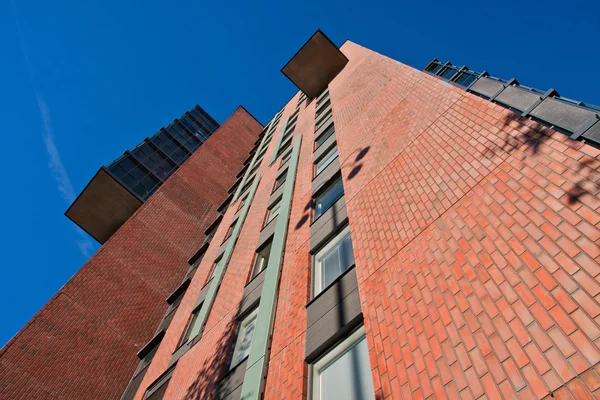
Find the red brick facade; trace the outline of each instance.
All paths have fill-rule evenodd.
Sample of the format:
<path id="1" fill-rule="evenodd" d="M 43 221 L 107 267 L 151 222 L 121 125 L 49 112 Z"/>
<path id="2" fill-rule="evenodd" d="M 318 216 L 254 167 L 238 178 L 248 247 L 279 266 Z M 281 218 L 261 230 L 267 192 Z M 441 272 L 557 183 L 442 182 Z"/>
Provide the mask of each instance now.
<path id="1" fill-rule="evenodd" d="M 329 87 L 365 329 L 370 355 L 370 365 L 377 399 L 424 398 L 600 398 L 600 219 L 599 180 L 600 151 L 433 77 L 347 41 L 341 48 L 350 61 Z M 309 255 L 315 119 L 315 100 L 301 107 L 295 129 L 302 139 L 281 276 L 264 395 L 265 399 L 308 399 L 308 366 L 305 360 L 307 305 L 311 298 L 312 259 Z M 199 342 L 178 360 L 164 399 L 214 399 L 217 383 L 224 375 L 235 335 L 237 317 L 280 162 L 270 163 L 284 122 L 297 106 L 299 94 L 290 100 L 257 174 L 262 176 Z M 166 371 L 238 207 L 239 200 L 229 207 L 140 385 L 135 399 L 142 399 L 147 388 Z M 136 215 L 137 224 L 147 221 L 180 229 L 173 216 L 146 214 L 146 219 Z M 120 238 L 123 243 L 136 242 L 134 227 Z M 121 329 L 135 329 L 139 323 L 123 317 Z M 61 312 L 63 306 L 49 304 L 45 313 Z M 149 257 L 131 252 L 110 257 Z M 29 384 L 32 395 L 46 386 Z M 107 296 L 106 283 L 95 297 Z M 164 294 L 148 300 L 163 304 Z M 90 367 L 109 364 L 104 358 Z M 85 304 L 84 310 L 105 305 Z M 15 351 L 21 358 L 31 352 Z M 97 335 L 114 333 L 95 330 Z M 170 186 L 180 181 L 171 177 Z"/>
<path id="2" fill-rule="evenodd" d="M 363 311 L 377 399 L 424 398 L 546 398 L 591 398 L 600 396 L 600 219 L 598 193 L 599 151 L 426 74 L 347 41 L 341 49 L 351 61 L 329 86 Z M 310 214 L 315 108 L 315 101 L 301 108 L 295 130 L 303 135 L 281 278 L 264 399 L 304 399 L 308 397 L 308 367 L 305 361 L 306 310 L 311 288 Z M 281 130 L 280 125 L 259 171 L 262 178 L 200 342 L 179 360 L 164 398 L 212 398 L 216 382 L 222 377 L 235 331 L 235 317 L 247 279 L 279 162 L 268 164 Z M 229 209 L 140 387 L 137 398 L 142 399 L 146 388 L 166 369 L 236 209 L 237 202 Z M 282 121 L 295 110 L 298 94 L 285 107 Z"/>
<path id="3" fill-rule="evenodd" d="M 205 230 L 217 216 L 217 207 L 227 198 L 227 190 L 233 183 L 262 127 L 246 110 L 240 107 L 101 248 L 79 271 L 0 352 L 0 399 L 115 399 L 120 397 L 139 361 L 136 353 L 153 335 L 167 307 L 165 299 L 181 281 L 189 266 L 187 262 L 203 243 Z"/>

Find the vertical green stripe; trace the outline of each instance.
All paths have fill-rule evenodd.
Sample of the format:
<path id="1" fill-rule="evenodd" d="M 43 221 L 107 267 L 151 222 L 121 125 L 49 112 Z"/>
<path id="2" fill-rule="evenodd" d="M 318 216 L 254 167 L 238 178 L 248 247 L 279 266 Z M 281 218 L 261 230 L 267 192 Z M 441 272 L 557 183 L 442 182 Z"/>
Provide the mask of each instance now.
<path id="1" fill-rule="evenodd" d="M 238 218 L 231 236 L 228 240 L 227 246 L 218 264 L 215 268 L 215 272 L 214 276 L 209 283 L 209 288 L 199 313 L 198 319 L 199 323 L 194 326 L 190 334 L 190 338 L 193 338 L 202 332 L 207 319 L 216 297 L 218 289 L 225 273 L 225 272 L 246 217 L 261 178 L 258 174 L 250 190 L 249 196 Z"/>
<path id="2" fill-rule="evenodd" d="M 299 157 L 302 135 L 297 135 L 294 141 L 292 152 L 281 201 L 281 207 L 276 226 L 261 295 L 256 325 L 243 384 L 241 398 L 245 400 L 260 400 L 262 381 L 268 360 L 268 350 L 269 340 L 272 330 L 277 303 L 279 282 L 285 247 L 294 187 Z"/>

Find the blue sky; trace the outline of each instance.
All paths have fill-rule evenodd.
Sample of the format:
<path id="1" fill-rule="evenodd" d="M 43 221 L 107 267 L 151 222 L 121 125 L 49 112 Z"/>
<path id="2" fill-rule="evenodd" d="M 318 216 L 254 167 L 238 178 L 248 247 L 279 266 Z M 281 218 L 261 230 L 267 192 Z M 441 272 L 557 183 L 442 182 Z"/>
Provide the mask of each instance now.
<path id="1" fill-rule="evenodd" d="M 0 346 L 7 342 L 78 269 L 99 246 L 78 229 L 62 213 L 98 169 L 196 104 L 200 104 L 221 123 L 241 103 L 260 121 L 265 122 L 296 92 L 292 84 L 278 71 L 318 27 L 340 45 L 346 38 L 419 69 L 434 57 L 506 78 L 515 77 L 523 84 L 544 89 L 554 87 L 561 95 L 600 105 L 600 80 L 597 76 L 600 2 L 510 1 L 493 2 L 469 1 L 365 2 L 343 1 L 264 2 L 138 1 L 47 1 L 9 0 L 0 4 L 0 44 L 3 56 L 0 65 L 0 115 L 2 119 L 3 154 L 0 163 L 5 175 L 0 198 L 4 226 L 0 234 L 0 316 Z"/>

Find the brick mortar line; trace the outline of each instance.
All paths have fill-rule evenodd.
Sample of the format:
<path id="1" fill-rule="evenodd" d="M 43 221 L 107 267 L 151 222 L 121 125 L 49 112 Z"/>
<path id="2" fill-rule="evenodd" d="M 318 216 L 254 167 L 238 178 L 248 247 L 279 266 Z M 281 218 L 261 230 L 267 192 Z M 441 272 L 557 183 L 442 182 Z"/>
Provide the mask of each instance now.
<path id="1" fill-rule="evenodd" d="M 30 374 L 29 371 L 25 370 L 14 363 L 6 360 L 2 360 L 2 362 L 5 362 L 9 364 L 7 367 L 9 366 L 13 368 L 13 370 L 18 370 L 22 375 L 27 377 L 28 380 L 33 382 L 36 386 L 38 388 L 50 396 L 55 399 L 59 399 L 61 397 L 57 397 L 49 391 L 46 387 L 47 385 L 41 383 Z"/>
<path id="2" fill-rule="evenodd" d="M 600 362 L 595 363 L 597 364 L 592 365 L 579 374 L 577 374 L 572 378 L 564 383 L 554 390 L 549 391 L 549 393 L 543 398 L 548 398 L 549 395 L 553 398 L 555 397 L 552 395 L 562 388 L 566 388 L 571 393 L 570 388 L 569 390 L 566 386 L 572 382 L 582 377 L 582 375 L 590 371 L 595 371 L 595 367 L 597 367 L 600 363 Z M 584 384 L 584 385 L 588 392 L 593 394 L 594 392 L 586 385 L 588 384 Z"/>
<path id="3" fill-rule="evenodd" d="M 440 116 L 433 121 L 420 133 L 413 138 L 407 145 L 408 146 L 411 144 L 431 128 L 431 126 L 437 122 L 454 104 L 464 96 L 464 93 L 454 101 L 442 112 Z M 366 188 L 372 181 L 380 175 L 383 171 L 386 168 L 399 157 L 405 151 L 402 151 L 395 157 L 391 160 L 374 176 L 362 188 Z M 310 240 L 310 238 L 305 240 L 299 244 L 297 249 L 295 251 L 295 255 L 299 252 L 301 247 Z M 270 358 L 277 355 L 290 346 L 290 344 L 282 347 L 278 352 L 271 355 Z M 292 338 L 291 341 L 297 340 L 302 334 L 306 334 L 307 330 L 305 329 L 300 333 Z M 384 263 L 378 268 L 374 272 L 388 263 L 390 259 L 394 257 L 398 252 L 402 250 L 402 247 Z M 492 172 L 493 170 L 483 177 L 473 186 L 476 186 Z M 449 209 L 451 208 L 471 190 L 467 192 L 448 208 Z M 432 224 L 446 212 L 447 210 L 439 215 L 431 224 L 426 227 L 423 231 Z M 363 189 L 354 196 L 352 198 L 348 199 L 347 204 L 353 199 L 360 193 L 365 189 Z M 406 244 L 403 248 L 410 243 L 420 235 L 418 235 Z M 367 107 L 373 100 L 372 98 L 363 108 Z M 389 78 L 384 87 L 388 85 L 392 80 Z M 347 127 L 354 118 L 353 118 L 344 125 Z M 376 126 L 376 127 L 383 123 L 381 120 Z M 416 82 L 413 86 L 417 86 Z M 347 161 L 350 157 L 348 155 Z"/>

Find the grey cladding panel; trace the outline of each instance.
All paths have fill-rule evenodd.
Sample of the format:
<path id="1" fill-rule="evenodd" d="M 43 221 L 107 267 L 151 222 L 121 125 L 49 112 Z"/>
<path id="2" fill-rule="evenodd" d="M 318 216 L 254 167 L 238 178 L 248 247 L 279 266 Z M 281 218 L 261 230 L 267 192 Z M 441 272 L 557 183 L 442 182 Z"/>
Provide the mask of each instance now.
<path id="1" fill-rule="evenodd" d="M 589 119 L 596 119 L 596 115 L 594 112 L 550 98 L 547 98 L 530 113 L 534 117 L 541 119 L 559 127 L 574 132 L 581 128 Z"/>
<path id="2" fill-rule="evenodd" d="M 223 397 L 218 400 L 240 400 L 242 395 L 242 386 L 240 385 L 233 391 L 224 397 Z"/>
<path id="3" fill-rule="evenodd" d="M 335 203 L 323 214 L 312 223 L 310 230 L 310 253 L 313 254 L 331 237 L 347 224 L 348 218 L 347 210 L 344 196 Z"/>
<path id="4" fill-rule="evenodd" d="M 280 187 L 272 193 L 272 194 L 269 201 L 268 208 L 271 208 L 272 204 L 273 205 L 282 197 L 283 193 L 283 189 L 285 185 L 280 185 Z"/>
<path id="5" fill-rule="evenodd" d="M 358 288 L 346 296 L 335 306 L 328 311 L 318 320 L 307 329 L 306 338 L 306 350 L 305 358 L 310 362 L 318 357 L 331 346 L 347 334 L 362 322 L 363 318 L 358 290 Z M 333 284 L 328 290 L 338 290 Z"/>
<path id="6" fill-rule="evenodd" d="M 278 170 L 278 174 L 283 171 L 283 170 L 289 166 L 290 162 L 290 160 L 287 160 L 285 163 L 281 164 Z"/>
<path id="7" fill-rule="evenodd" d="M 503 84 L 501 82 L 497 81 L 487 78 L 483 77 L 476 81 L 469 89 L 480 94 L 487 96 L 488 98 L 494 96 L 497 92 L 503 88 Z"/>
<path id="8" fill-rule="evenodd" d="M 331 120 L 329 120 L 318 129 L 315 133 L 315 140 L 318 140 L 320 136 L 326 132 L 329 128 L 333 122 L 332 117 Z"/>
<path id="9" fill-rule="evenodd" d="M 215 259 L 219 259 L 224 253 L 227 248 L 228 243 L 231 239 L 231 237 L 229 238 L 223 242 L 219 249 L 217 256 L 216 255 Z"/>
<path id="10" fill-rule="evenodd" d="M 280 216 L 276 217 L 265 227 L 263 229 L 260 233 L 257 245 L 257 249 L 262 247 L 274 234 L 276 229 L 276 222 L 279 217 Z"/>
<path id="11" fill-rule="evenodd" d="M 505 90 L 500 93 L 496 98 L 497 101 L 519 110 L 524 111 L 530 108 L 534 103 L 540 99 L 540 95 L 520 88 L 516 86 L 508 86 Z"/>
<path id="12" fill-rule="evenodd" d="M 262 271 L 245 287 L 243 296 L 240 307 L 238 311 L 238 315 L 243 315 L 248 311 L 254 307 L 259 301 L 261 296 L 265 275 L 266 269 Z"/>
<path id="13" fill-rule="evenodd" d="M 335 134 L 333 134 L 317 149 L 316 149 L 314 153 L 313 158 L 314 161 L 318 161 L 334 146 L 336 142 L 336 138 Z"/>
<path id="14" fill-rule="evenodd" d="M 174 309 L 173 309 L 167 314 L 166 315 L 161 322 L 157 331 L 164 330 L 166 331 L 170 324 L 175 314 L 175 312 L 176 308 Z"/>
<path id="15" fill-rule="evenodd" d="M 231 397 L 232 394 L 236 392 L 236 389 L 240 389 L 243 382 L 246 370 L 247 363 L 247 359 L 231 370 L 218 382 L 217 397 L 220 400 L 237 398 L 239 400 L 240 398 L 238 392 L 238 397 Z"/>
<path id="16" fill-rule="evenodd" d="M 332 286 L 322 293 L 309 304 L 307 308 L 307 327 L 308 329 L 328 312 L 335 307 L 337 307 L 342 300 L 353 292 L 358 289 L 357 277 L 355 268 L 353 268 L 347 272 Z"/>
<path id="17" fill-rule="evenodd" d="M 592 127 L 583 134 L 583 137 L 596 143 L 600 143 L 600 122 L 596 122 Z"/>
<path id="18" fill-rule="evenodd" d="M 142 371 L 132 378 L 121 398 L 121 400 L 133 400 L 138 389 L 141 384 L 144 377 L 147 371 L 148 367 L 147 365 Z"/>
<path id="19" fill-rule="evenodd" d="M 200 305 L 204 300 L 206 296 L 210 286 L 208 283 L 211 281 L 208 281 L 201 290 L 194 306 L 194 309 Z"/>
<path id="20" fill-rule="evenodd" d="M 314 179 L 312 183 L 312 188 L 313 194 L 317 194 L 319 190 L 340 172 L 340 164 L 339 157 L 337 157 L 316 177 Z"/>

